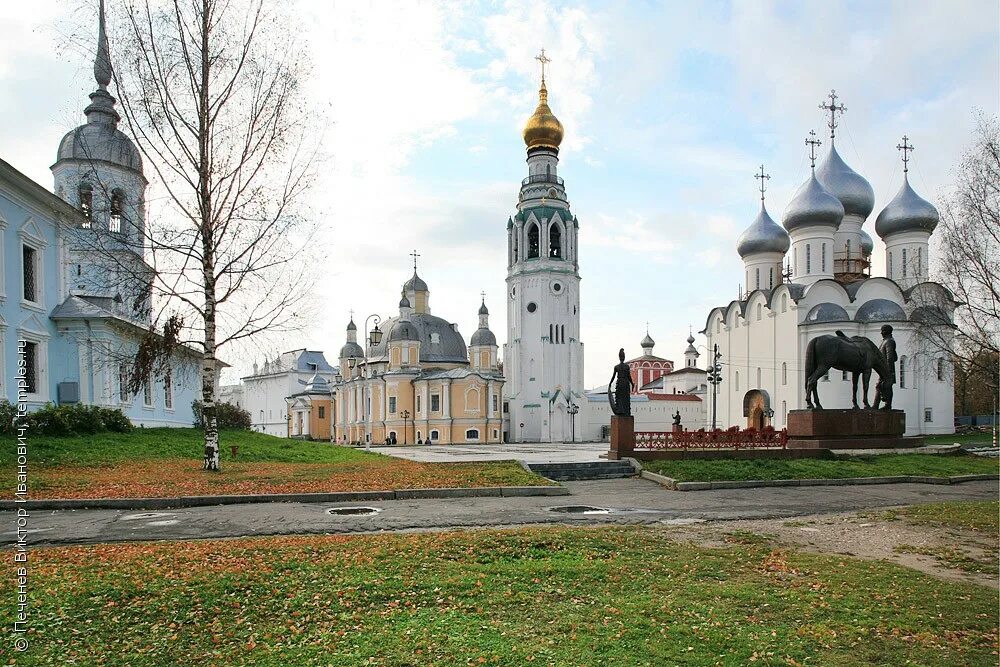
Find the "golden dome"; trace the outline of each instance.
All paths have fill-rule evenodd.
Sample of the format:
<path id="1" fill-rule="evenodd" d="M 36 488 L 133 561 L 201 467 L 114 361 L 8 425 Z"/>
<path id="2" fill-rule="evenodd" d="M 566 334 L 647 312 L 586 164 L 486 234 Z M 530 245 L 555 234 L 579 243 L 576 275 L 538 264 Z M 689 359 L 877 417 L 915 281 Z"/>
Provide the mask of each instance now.
<path id="1" fill-rule="evenodd" d="M 539 104 L 534 112 L 527 122 L 523 132 L 523 139 L 528 149 L 539 148 L 545 148 L 558 149 L 563 137 L 563 127 L 561 123 L 553 114 L 547 103 L 547 90 L 543 78 L 539 94 Z"/>

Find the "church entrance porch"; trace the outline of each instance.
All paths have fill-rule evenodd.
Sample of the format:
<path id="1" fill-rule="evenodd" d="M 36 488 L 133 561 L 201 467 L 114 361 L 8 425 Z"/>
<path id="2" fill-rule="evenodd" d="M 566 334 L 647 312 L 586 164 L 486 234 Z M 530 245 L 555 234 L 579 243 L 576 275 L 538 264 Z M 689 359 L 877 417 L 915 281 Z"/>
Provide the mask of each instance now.
<path id="1" fill-rule="evenodd" d="M 743 401 L 743 414 L 747 419 L 746 429 L 762 430 L 771 425 L 771 418 L 774 414 L 770 404 L 770 398 L 767 392 L 761 389 L 752 389 L 745 394 Z"/>

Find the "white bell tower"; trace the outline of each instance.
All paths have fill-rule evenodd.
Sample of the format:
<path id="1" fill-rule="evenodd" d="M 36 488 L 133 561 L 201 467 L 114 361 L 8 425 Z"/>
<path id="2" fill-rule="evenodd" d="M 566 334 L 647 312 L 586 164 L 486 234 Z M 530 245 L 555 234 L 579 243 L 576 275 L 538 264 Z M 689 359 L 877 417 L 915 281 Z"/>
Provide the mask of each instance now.
<path id="1" fill-rule="evenodd" d="M 571 405 L 579 406 L 583 400 L 583 345 L 580 339 L 580 279 L 577 248 L 578 224 L 569 207 L 563 181 L 557 174 L 559 149 L 564 128 L 548 107 L 544 70 L 548 60 L 543 51 L 537 58 L 543 67 L 538 106 L 522 131 L 527 150 L 528 176 L 522 181 L 516 215 L 508 220 L 507 341 L 504 347 L 505 398 L 508 422 L 507 442 L 569 442 L 573 431 Z M 584 430 L 577 425 L 576 434 Z"/>

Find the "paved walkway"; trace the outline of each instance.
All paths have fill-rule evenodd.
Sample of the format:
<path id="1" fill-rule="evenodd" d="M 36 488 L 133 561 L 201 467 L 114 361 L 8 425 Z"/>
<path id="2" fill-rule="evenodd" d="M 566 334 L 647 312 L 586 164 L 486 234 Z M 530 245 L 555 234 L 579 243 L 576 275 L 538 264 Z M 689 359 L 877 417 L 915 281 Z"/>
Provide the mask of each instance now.
<path id="1" fill-rule="evenodd" d="M 601 455 L 606 455 L 610 445 L 606 442 L 579 443 L 525 443 L 450 445 L 371 447 L 370 451 L 421 462 L 458 462 L 508 460 L 516 459 L 529 463 L 568 462 L 589 462 L 602 460 Z"/>
<path id="2" fill-rule="evenodd" d="M 701 520 L 763 519 L 853 511 L 890 506 L 954 500 L 991 500 L 999 497 L 996 482 L 988 481 L 946 486 L 911 484 L 869 486 L 801 487 L 718 490 L 684 493 L 668 491 L 648 480 L 632 478 L 565 483 L 573 495 L 558 497 L 490 498 L 406 500 L 365 503 L 381 510 L 368 516 L 331 516 L 328 509 L 348 505 L 292 503 L 216 506 L 153 512 L 131 512 L 115 510 L 77 510 L 31 513 L 29 520 L 29 544 L 46 545 L 147 540 L 174 540 L 284 534 L 325 534 L 547 524 L 675 524 Z M 569 514 L 552 511 L 555 506 L 588 505 L 608 510 L 600 514 Z M 0 526 L 13 527 L 13 512 L 1 512 Z M 3 532 L 4 541 L 13 541 L 13 531 Z"/>

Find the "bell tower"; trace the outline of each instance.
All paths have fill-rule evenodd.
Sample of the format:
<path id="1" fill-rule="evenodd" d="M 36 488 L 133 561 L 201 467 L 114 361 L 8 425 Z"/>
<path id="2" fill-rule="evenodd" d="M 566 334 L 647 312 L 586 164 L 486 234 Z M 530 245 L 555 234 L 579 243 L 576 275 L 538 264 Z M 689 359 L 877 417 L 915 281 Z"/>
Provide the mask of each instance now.
<path id="1" fill-rule="evenodd" d="M 550 61 L 543 50 L 537 58 L 542 70 L 539 103 L 522 132 L 527 151 L 528 176 L 521 182 L 516 215 L 508 219 L 507 341 L 504 347 L 505 398 L 509 421 L 508 442 L 556 442 L 569 440 L 572 432 L 570 406 L 579 405 L 583 398 L 583 345 L 580 339 L 580 278 L 577 248 L 578 222 L 570 210 L 563 179 L 558 176 L 559 147 L 563 137 L 563 126 L 550 110 L 544 69 Z"/>

